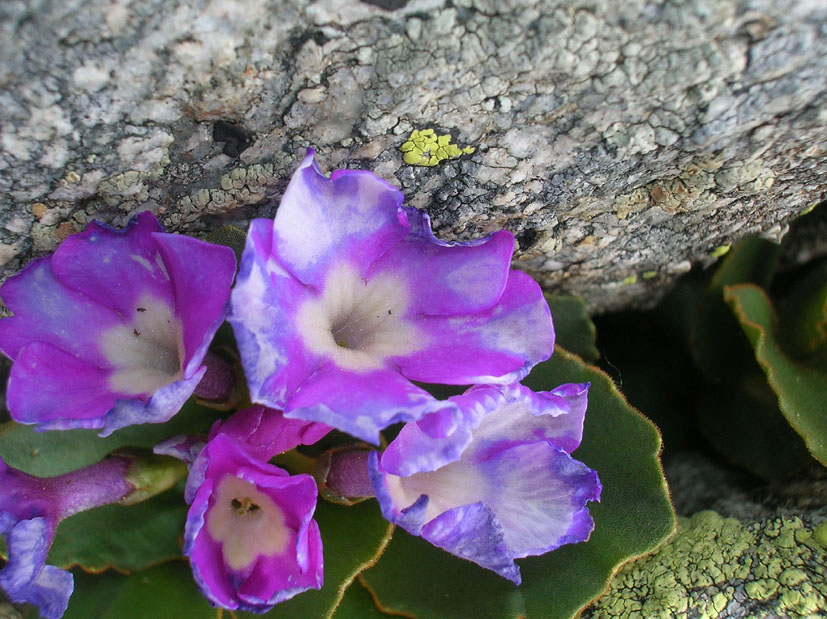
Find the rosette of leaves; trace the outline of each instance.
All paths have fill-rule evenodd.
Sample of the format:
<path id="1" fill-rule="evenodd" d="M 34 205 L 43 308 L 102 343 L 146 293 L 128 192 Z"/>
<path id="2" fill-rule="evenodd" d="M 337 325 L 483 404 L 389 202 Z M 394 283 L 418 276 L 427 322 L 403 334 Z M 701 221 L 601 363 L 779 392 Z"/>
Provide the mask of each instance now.
<path id="1" fill-rule="evenodd" d="M 658 547 L 674 531 L 675 519 L 659 460 L 661 441 L 657 428 L 628 404 L 608 376 L 559 344 L 551 360 L 536 367 L 523 383 L 536 390 L 550 389 L 563 382 L 592 382 L 583 441 L 575 456 L 599 472 L 604 487 L 602 501 L 589 507 L 597 526 L 588 542 L 563 547 L 546 555 L 518 560 L 524 576 L 520 587 L 389 525 L 373 499 L 346 505 L 320 500 L 315 515 L 322 533 L 325 561 L 325 583 L 321 590 L 307 592 L 276 606 L 266 617 L 379 617 L 388 613 L 421 616 L 571 617 L 601 594 L 621 565 Z M 181 558 L 181 534 L 187 514 L 181 484 L 149 500 L 130 506 L 110 505 L 74 516 L 61 524 L 48 563 L 74 570 L 76 587 L 65 618 L 95 617 L 125 619 L 150 616 L 185 618 L 226 617 L 228 612 L 210 608 L 193 583 L 188 565 Z M 116 449 L 149 447 L 174 434 L 204 434 L 216 417 L 216 412 L 193 402 L 166 424 L 136 426 L 117 431 L 105 440 L 86 430 L 39 433 L 13 422 L 0 427 L 0 455 L 12 466 L 39 476 L 55 475 L 90 464 Z M 550 299 L 559 326 L 561 344 L 595 359 L 594 329 L 577 299 Z M 299 462 L 354 439 L 334 432 L 295 461 Z M 37 617 L 36 609 L 28 608 L 26 617 Z M 234 612 L 235 617 L 257 616 Z"/>

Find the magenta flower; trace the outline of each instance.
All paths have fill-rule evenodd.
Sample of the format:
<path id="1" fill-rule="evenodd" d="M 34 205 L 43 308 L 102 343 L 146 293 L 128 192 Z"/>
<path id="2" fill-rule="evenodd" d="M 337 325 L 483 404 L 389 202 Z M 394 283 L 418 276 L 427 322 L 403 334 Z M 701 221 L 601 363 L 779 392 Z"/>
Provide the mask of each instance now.
<path id="1" fill-rule="evenodd" d="M 369 464 L 371 480 L 385 518 L 456 556 L 468 559 L 519 584 L 521 575 L 513 559 L 549 552 L 559 546 L 587 540 L 594 526 L 585 503 L 600 500 L 601 486 L 596 473 L 569 455 L 580 443 L 589 384 L 565 384 L 549 392 L 536 393 L 518 384 L 507 386 L 479 386 L 451 399 L 457 406 L 458 414 L 445 410 L 406 425 L 381 456 L 372 452 Z"/>
<path id="2" fill-rule="evenodd" d="M 313 517 L 317 496 L 316 482 L 308 475 L 291 476 L 284 470 L 256 459 L 247 453 L 241 443 L 220 432 L 206 444 L 193 465 L 188 482 L 187 494 L 191 504 L 186 523 L 184 553 L 189 557 L 195 580 L 202 592 L 213 605 L 259 613 L 267 612 L 276 604 L 310 588 L 321 588 L 323 581 L 322 545 L 318 526 Z"/>
<path id="3" fill-rule="evenodd" d="M 504 230 L 470 243 L 445 243 L 434 238 L 426 213 L 403 206 L 400 192 L 368 171 L 338 170 L 328 179 L 321 172 L 310 154 L 302 162 L 287 188 L 274 221 L 253 220 L 232 298 L 229 320 L 233 324 L 253 402 L 284 410 L 287 417 L 321 422 L 375 443 L 380 430 L 393 422 L 416 419 L 446 407 L 410 380 L 445 384 L 510 383 L 521 379 L 534 364 L 551 356 L 554 334 L 548 307 L 538 286 L 528 275 L 509 269 L 514 237 Z"/>
<path id="4" fill-rule="evenodd" d="M 40 429 L 103 428 L 102 436 L 130 424 L 163 422 L 175 414 L 195 389 L 206 370 L 202 363 L 211 339 L 224 318 L 236 264 L 232 250 L 180 235 L 166 234 L 150 211 L 137 215 L 122 232 L 94 221 L 81 233 L 68 237 L 52 256 L 37 259 L 2 286 L 2 298 L 15 315 L 0 321 L 0 350 L 14 361 L 6 394 L 12 418 L 22 423 L 38 424 Z"/>
<path id="5" fill-rule="evenodd" d="M 208 441 L 220 434 L 225 435 L 240 443 L 247 454 L 256 459 L 266 462 L 275 456 L 290 450 L 297 446 L 314 444 L 333 429 L 321 423 L 285 418 L 282 412 L 261 406 L 254 406 L 235 412 L 229 419 L 216 421 L 210 430 L 208 437 L 181 435 L 175 436 L 156 445 L 153 450 L 155 454 L 172 456 L 184 461 L 190 467 Z"/>
<path id="6" fill-rule="evenodd" d="M 282 412 L 261 406 L 254 406 L 237 412 L 226 420 L 217 422 L 211 429 L 209 436 L 210 440 L 220 433 L 228 436 L 241 443 L 248 454 L 259 460 L 266 461 L 299 445 L 313 445 L 333 429 L 321 423 L 285 418 Z"/>
<path id="7" fill-rule="evenodd" d="M 0 458 L 0 534 L 5 538 L 8 554 L 8 563 L 0 572 L 0 586 L 13 602 L 34 604 L 39 607 L 41 615 L 49 619 L 57 619 L 63 615 L 73 590 L 73 578 L 70 572 L 44 564 L 59 521 L 81 511 L 120 500 L 132 493 L 135 488 L 125 479 L 130 463 L 128 459 L 110 458 L 83 469 L 52 478 L 37 478 L 8 467 Z"/>

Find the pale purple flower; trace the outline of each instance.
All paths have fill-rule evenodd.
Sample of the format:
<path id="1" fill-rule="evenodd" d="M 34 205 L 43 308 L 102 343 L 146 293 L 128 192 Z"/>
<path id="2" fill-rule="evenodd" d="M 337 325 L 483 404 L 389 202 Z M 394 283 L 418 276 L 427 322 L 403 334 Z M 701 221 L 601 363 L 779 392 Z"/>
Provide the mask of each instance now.
<path id="1" fill-rule="evenodd" d="M 380 429 L 398 421 L 413 420 L 451 405 L 440 402 L 410 381 L 452 384 L 510 383 L 523 378 L 534 364 L 551 356 L 554 334 L 549 310 L 538 285 L 526 274 L 509 268 L 515 241 L 506 230 L 469 243 L 444 243 L 433 236 L 426 213 L 402 206 L 402 193 L 368 171 L 340 170 L 325 178 L 310 153 L 300 165 L 286 190 L 275 220 L 253 220 L 231 302 L 230 314 L 253 401 L 285 412 L 285 416 L 322 422 L 376 444 Z"/>
<path id="2" fill-rule="evenodd" d="M 6 281 L 0 293 L 15 316 L 0 320 L 0 350 L 14 361 L 6 394 L 12 417 L 21 423 L 38 424 L 40 429 L 103 428 L 102 436 L 130 424 L 163 422 L 175 414 L 195 389 L 207 369 L 201 364 L 213 335 L 223 321 L 236 264 L 232 250 L 181 235 L 166 234 L 150 211 L 135 216 L 124 231 L 117 231 L 93 220 L 82 233 L 68 237 L 53 255 L 32 261 L 22 272 Z"/>
<path id="3" fill-rule="evenodd" d="M 374 452 L 369 462 L 371 480 L 385 518 L 455 555 L 467 559 L 520 584 L 520 572 L 513 559 L 546 553 L 562 545 L 587 540 L 594 526 L 585 503 L 600 500 L 601 486 L 596 473 L 569 455 L 580 443 L 589 384 L 565 384 L 549 392 L 534 392 L 518 384 L 506 386 L 477 386 L 452 399 L 459 411 L 442 411 L 406 425 L 381 456 Z"/>
<path id="4" fill-rule="evenodd" d="M 241 443 L 220 431 L 206 445 L 195 460 L 188 479 L 187 494 L 191 504 L 186 523 L 184 552 L 189 558 L 195 580 L 202 592 L 212 604 L 225 608 L 261 613 L 305 590 L 321 587 L 323 582 L 322 544 L 318 526 L 313 518 L 317 497 L 316 483 L 310 475 L 289 475 L 286 471 L 252 457 Z"/>
<path id="5" fill-rule="evenodd" d="M 0 572 L 0 586 L 13 602 L 35 604 L 46 619 L 57 619 L 63 615 L 73 590 L 73 578 L 70 572 L 45 564 L 59 521 L 81 511 L 123 499 L 136 489 L 126 480 L 130 462 L 128 459 L 110 458 L 88 467 L 52 478 L 36 478 L 10 467 L 0 458 L 0 533 L 5 539 L 8 552 L 8 563 Z"/>

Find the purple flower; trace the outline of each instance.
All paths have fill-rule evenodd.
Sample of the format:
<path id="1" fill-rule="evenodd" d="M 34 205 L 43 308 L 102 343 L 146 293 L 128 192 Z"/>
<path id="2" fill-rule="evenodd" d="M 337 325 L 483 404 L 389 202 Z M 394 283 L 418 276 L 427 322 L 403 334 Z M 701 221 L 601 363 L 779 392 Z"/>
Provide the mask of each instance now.
<path id="1" fill-rule="evenodd" d="M 518 384 L 507 386 L 478 386 L 453 399 L 459 412 L 442 411 L 406 425 L 380 457 L 374 451 L 369 462 L 371 480 L 385 518 L 453 554 L 472 561 L 519 584 L 521 575 L 513 559 L 546 553 L 562 545 L 587 540 L 594 526 L 585 504 L 600 499 L 601 485 L 595 472 L 568 454 L 580 444 L 589 384 L 565 384 L 549 392 L 536 393 Z"/>
<path id="2" fill-rule="evenodd" d="M 88 467 L 53 478 L 37 478 L 8 467 L 0 458 L 0 534 L 5 538 L 8 552 L 8 563 L 0 572 L 0 586 L 14 603 L 32 603 L 39 607 L 41 615 L 49 619 L 57 619 L 63 615 L 73 590 L 73 578 L 70 572 L 44 564 L 59 521 L 74 514 L 96 506 L 121 500 L 136 490 L 126 479 L 130 464 L 129 459 L 111 458 Z"/>
<path id="3" fill-rule="evenodd" d="M 286 416 L 325 423 L 368 441 L 377 442 L 379 430 L 394 422 L 417 419 L 446 407 L 410 380 L 451 384 L 510 383 L 522 378 L 534 364 L 549 357 L 553 349 L 554 335 L 548 307 L 538 286 L 527 274 L 509 269 L 514 243 L 510 232 L 501 231 L 469 243 L 443 243 L 433 236 L 426 213 L 402 206 L 402 193 L 368 171 L 340 170 L 325 178 L 310 153 L 298 168 L 285 192 L 274 222 L 261 219 L 252 221 L 228 317 L 234 328 L 253 401 L 284 410 Z"/>
<path id="4" fill-rule="evenodd" d="M 323 580 L 322 544 L 318 526 L 313 517 L 317 496 L 316 483 L 310 475 L 290 475 L 282 469 L 253 458 L 238 441 L 219 432 L 204 447 L 192 467 L 187 488 L 188 499 L 192 502 L 186 523 L 184 552 L 189 558 L 196 583 L 210 602 L 217 606 L 260 613 L 270 610 L 274 605 L 310 588 L 321 588 Z"/>
<path id="5" fill-rule="evenodd" d="M 37 259 L 2 286 L 2 297 L 15 316 L 0 321 L 0 350 L 13 360 L 7 395 L 12 418 L 22 423 L 39 424 L 39 429 L 103 428 L 102 436 L 130 424 L 163 422 L 173 416 L 190 396 L 207 369 L 201 364 L 213 335 L 223 319 L 236 264 L 232 250 L 180 235 L 166 234 L 150 211 L 138 214 L 122 232 L 94 221 L 81 233 L 68 237 L 52 256 Z"/>

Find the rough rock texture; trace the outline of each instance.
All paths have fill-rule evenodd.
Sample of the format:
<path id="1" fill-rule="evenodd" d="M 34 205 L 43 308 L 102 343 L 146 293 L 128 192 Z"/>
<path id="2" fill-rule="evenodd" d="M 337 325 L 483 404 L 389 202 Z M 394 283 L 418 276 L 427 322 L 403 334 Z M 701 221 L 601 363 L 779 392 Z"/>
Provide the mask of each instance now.
<path id="1" fill-rule="evenodd" d="M 400 186 L 411 204 L 428 209 L 443 237 L 468 238 L 505 226 L 518 236 L 520 265 L 555 290 L 582 294 L 596 310 L 647 303 L 673 277 L 749 231 L 780 236 L 790 218 L 826 195 L 827 110 L 820 104 L 827 96 L 827 4 L 818 0 L 557 1 L 441 0 L 304 1 L 300 0 L 6 0 L 0 4 L 0 258 L 4 277 L 96 217 L 120 225 L 135 211 L 152 208 L 170 230 L 201 233 L 227 221 L 242 224 L 253 215 L 271 215 L 290 172 L 307 145 L 317 147 L 322 167 L 367 167 Z M 429 129 L 475 151 L 427 168 L 405 164 L 399 148 L 414 129 Z"/>
<path id="2" fill-rule="evenodd" d="M 695 452 L 679 452 L 666 463 L 666 472 L 677 513 L 681 516 L 676 534 L 652 555 L 627 564 L 617 574 L 606 593 L 584 613 L 584 619 L 602 619 L 612 617 L 687 617 L 725 619 L 753 617 L 819 617 L 827 615 L 827 470 L 816 463 L 784 483 L 764 484 Z"/>

